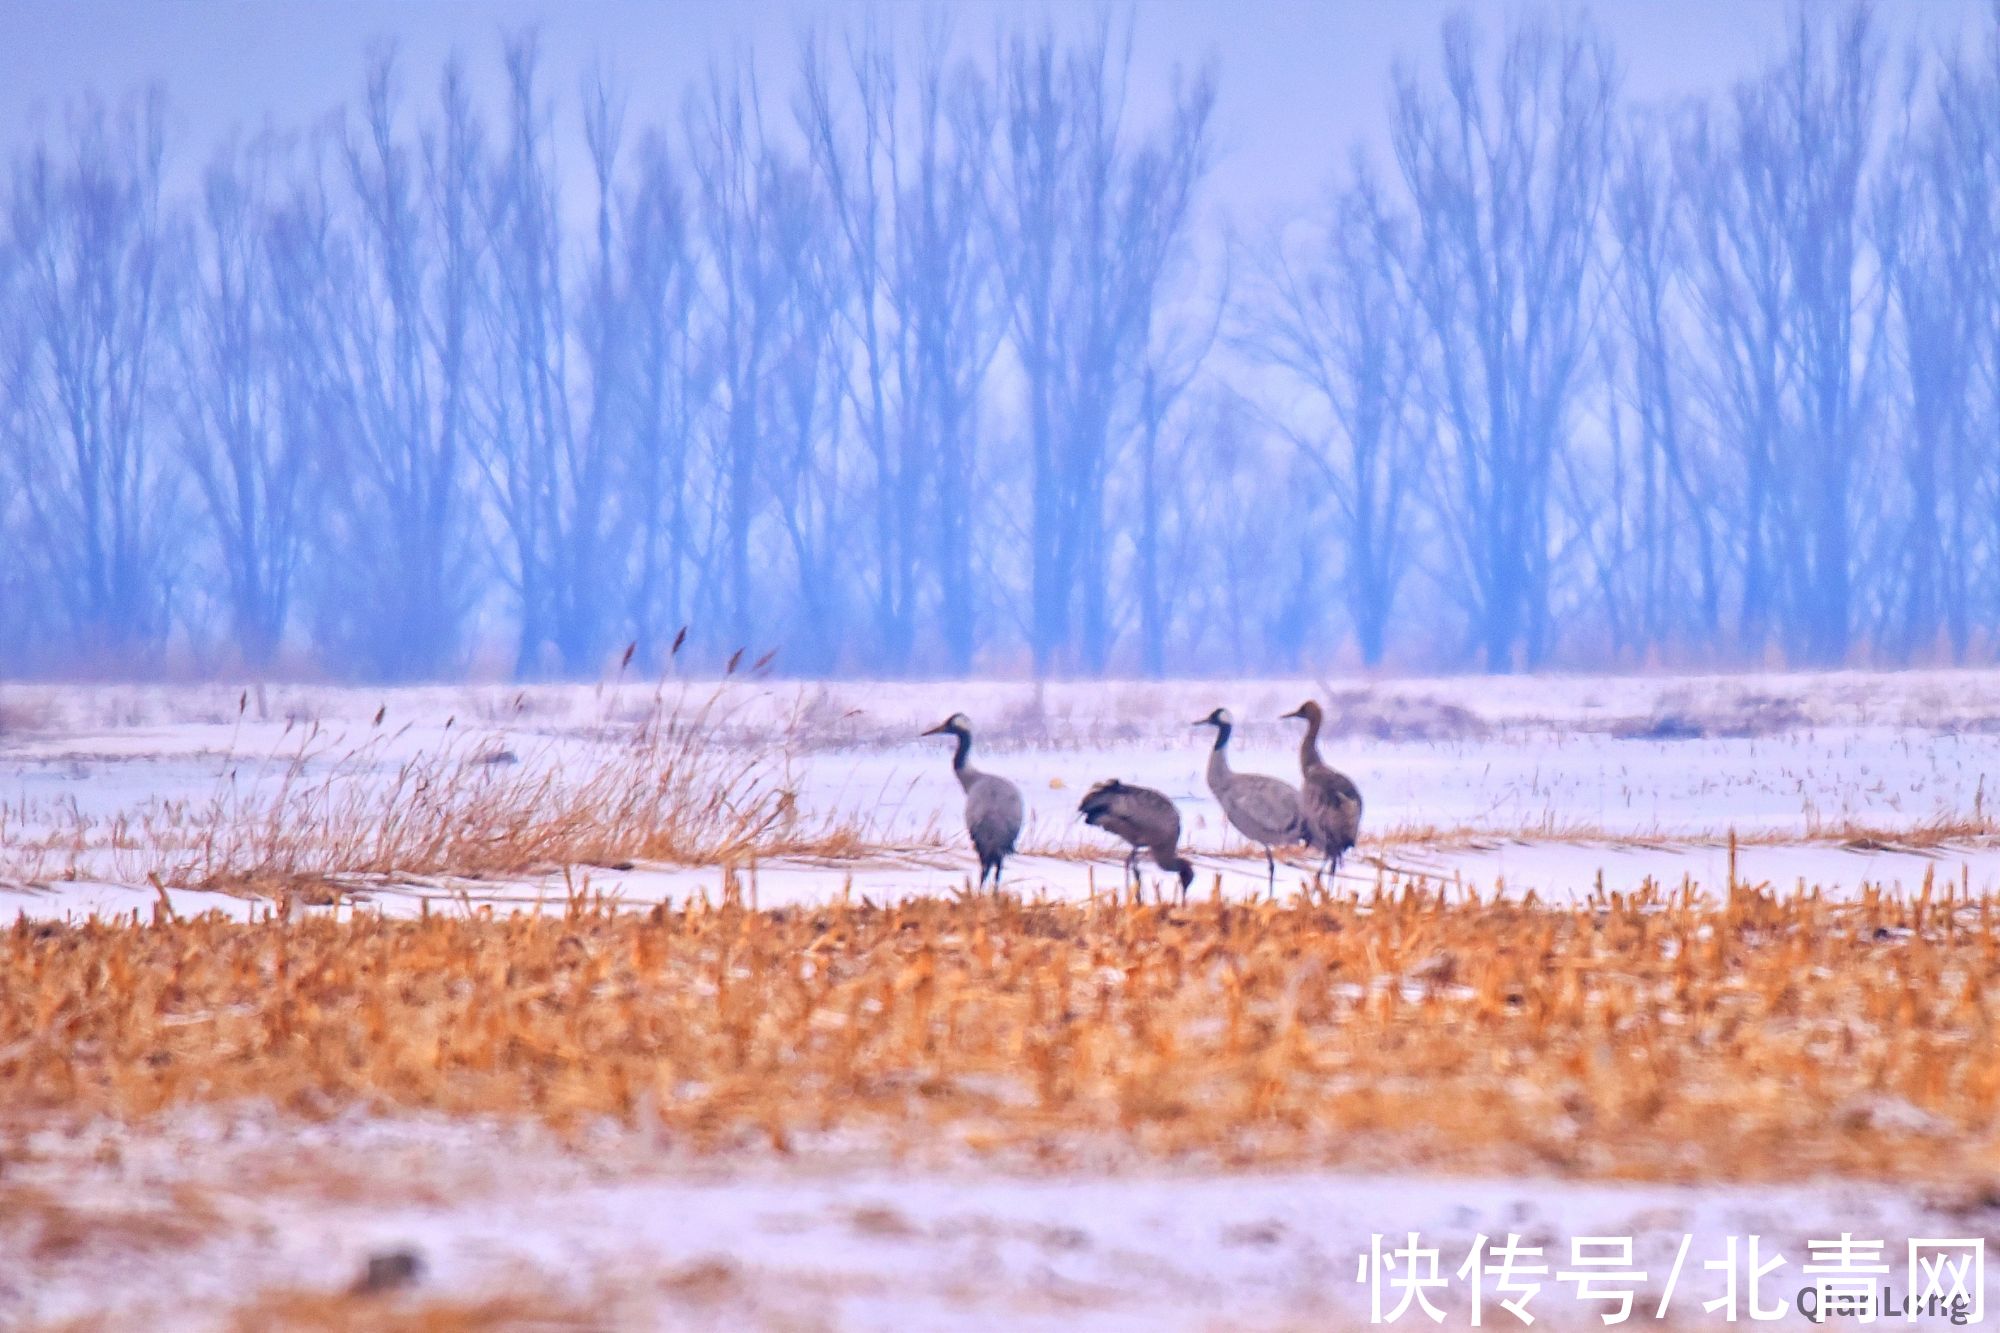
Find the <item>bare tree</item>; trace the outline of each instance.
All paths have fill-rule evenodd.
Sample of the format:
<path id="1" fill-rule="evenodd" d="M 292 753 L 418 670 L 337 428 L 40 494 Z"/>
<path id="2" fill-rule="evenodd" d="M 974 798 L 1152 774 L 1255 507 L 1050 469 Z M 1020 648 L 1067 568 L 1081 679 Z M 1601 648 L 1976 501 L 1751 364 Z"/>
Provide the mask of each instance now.
<path id="1" fill-rule="evenodd" d="M 1803 17 L 1782 77 L 1778 114 L 1795 150 L 1786 232 L 1791 272 L 1794 358 L 1801 372 L 1802 475 L 1797 481 L 1809 535 L 1800 609 L 1800 635 L 1809 661 L 1828 665 L 1844 660 L 1849 650 L 1854 598 L 1854 491 L 1879 375 L 1882 288 L 1867 290 L 1860 272 L 1865 259 L 1863 172 L 1872 145 L 1880 54 L 1866 9 L 1856 9 L 1841 25 L 1825 55 Z"/>
<path id="2" fill-rule="evenodd" d="M 696 553 L 690 506 L 699 423 L 705 412 L 712 374 L 703 349 L 705 333 L 695 322 L 699 276 L 684 189 L 664 135 L 653 133 L 642 138 L 637 155 L 636 183 L 625 208 L 623 305 L 630 323 L 629 414 L 633 453 L 632 496 L 639 532 L 627 614 L 646 663 L 660 665 L 667 641 L 691 615 L 685 580 Z"/>
<path id="3" fill-rule="evenodd" d="M 853 352 L 842 380 L 857 434 L 870 456 L 871 538 L 876 664 L 893 673 L 906 671 L 919 647 L 919 610 L 937 607 L 946 657 L 962 670 L 970 666 L 973 644 L 973 604 L 969 535 L 977 496 L 971 466 L 977 395 L 998 340 L 980 214 L 992 104 L 975 73 L 951 63 L 946 33 L 933 28 L 918 56 L 912 85 L 901 81 L 894 46 L 875 36 L 846 45 L 845 76 L 837 84 L 818 40 L 806 40 L 799 114 L 820 188 L 828 202 L 852 288 L 835 313 Z"/>
<path id="4" fill-rule="evenodd" d="M 872 460 L 870 538 L 876 647 L 882 665 L 895 672 L 907 669 L 914 646 L 919 552 L 925 544 L 922 505 L 928 452 L 907 428 L 897 400 L 908 396 L 908 344 L 890 303 L 900 176 L 897 72 L 893 51 L 879 41 L 848 44 L 845 71 L 855 114 L 852 128 L 842 122 L 825 56 L 816 37 L 809 35 L 804 42 L 798 121 L 810 147 L 811 165 L 837 229 L 841 261 L 849 274 L 845 299 L 830 303 L 829 310 L 853 345 L 852 370 L 839 376 L 857 428 Z"/>
<path id="5" fill-rule="evenodd" d="M 714 443 L 716 493 L 713 557 L 704 571 L 705 597 L 696 604 L 716 610 L 733 646 L 747 645 L 759 627 L 753 574 L 753 524 L 764 502 L 759 454 L 771 361 L 776 354 L 791 290 L 774 211 L 769 207 L 775 179 L 791 169 L 782 151 L 766 140 L 754 68 L 728 74 L 712 69 L 704 96 L 691 107 L 688 124 L 691 168 L 697 185 L 706 264 L 711 275 L 705 293 L 719 417 Z"/>
<path id="6" fill-rule="evenodd" d="M 1993 468 L 1976 442 L 1992 438 L 1994 395 L 1979 379 L 1994 353 L 1996 280 L 2000 280 L 1993 196 L 2000 169 L 2000 61 L 1989 68 L 1954 54 L 1931 82 L 1913 59 L 1905 82 L 1899 123 L 1876 193 L 1872 227 L 1900 336 L 1889 345 L 1901 379 L 1899 456 L 1907 495 L 1898 531 L 1886 535 L 1890 619 L 1883 636 L 1902 659 L 1918 656 L 1943 637 L 1953 660 L 1963 661 L 1971 645 L 1975 562 L 1992 557 L 1991 532 L 1979 520 L 1982 491 L 1990 490 Z"/>
<path id="7" fill-rule="evenodd" d="M 297 289 L 275 265 L 274 228 L 282 226 L 273 175 L 283 169 L 286 145 L 266 135 L 245 149 L 228 148 L 213 161 L 205 174 L 179 352 L 178 433 L 184 463 L 201 501 L 214 554 L 227 590 L 232 647 L 244 665 L 267 666 L 284 638 L 305 535 L 302 514 L 314 445 L 321 444 L 290 385 L 283 300 Z"/>
<path id="8" fill-rule="evenodd" d="M 1285 385 L 1305 391 L 1278 396 L 1291 409 L 1271 412 L 1272 421 L 1312 467 L 1314 495 L 1330 499 L 1332 511 L 1323 521 L 1337 549 L 1347 615 L 1364 662 L 1373 666 L 1384 657 L 1397 594 L 1411 564 L 1413 494 L 1425 464 L 1414 402 L 1419 371 L 1415 303 L 1410 287 L 1408 222 L 1391 214 L 1374 179 L 1357 164 L 1354 180 L 1334 197 L 1327 216 L 1299 235 L 1277 237 L 1237 341 L 1255 362 L 1282 372 Z"/>
<path id="9" fill-rule="evenodd" d="M 1032 477 L 1030 647 L 1038 674 L 1065 658 L 1084 671 L 1102 672 L 1110 652 L 1109 584 L 1112 553 L 1106 530 L 1105 489 L 1116 443 L 1115 428 L 1170 264 L 1186 238 L 1198 185 L 1206 167 L 1214 82 L 1211 70 L 1177 87 L 1166 122 L 1151 135 L 1136 138 L 1124 129 L 1131 33 L 1116 43 L 1106 23 L 1074 49 L 1061 49 L 1052 33 L 1010 40 L 999 58 L 1002 150 L 993 199 L 994 242 L 1011 316 L 1011 347 L 1023 375 Z"/>
<path id="10" fill-rule="evenodd" d="M 1218 374 L 1192 384 L 1185 407 L 1159 436 L 1159 474 L 1180 481 L 1160 487 L 1169 498 L 1154 523 L 1163 588 L 1161 615 L 1170 663 L 1236 671 L 1299 670 L 1333 650 L 1342 634 L 1328 626 L 1328 578 L 1316 535 L 1326 521 L 1322 479 L 1292 441 L 1268 426 L 1269 411 Z"/>
<path id="11" fill-rule="evenodd" d="M 635 512 L 622 502 L 630 467 L 630 432 L 621 428 L 618 406 L 627 315 L 618 275 L 616 171 L 622 133 L 623 109 L 602 78 L 585 81 L 582 98 L 583 124 L 596 205 L 576 284 L 566 279 L 572 249 L 565 242 L 560 168 L 553 147 L 553 115 L 537 88 L 538 50 L 529 36 L 507 45 L 507 143 L 491 180 L 487 219 L 494 299 L 481 305 L 491 327 L 485 342 L 494 359 L 491 374 L 478 378 L 484 410 L 473 447 L 507 537 L 508 566 L 521 609 L 517 672 L 531 675 L 549 650 L 562 670 L 572 675 L 594 671 L 608 654 L 625 606 L 626 549 Z"/>
<path id="12" fill-rule="evenodd" d="M 787 642 L 792 666 L 804 671 L 830 674 L 842 665 L 851 579 L 846 550 L 853 546 L 845 514 L 843 476 L 850 399 L 846 365 L 854 351 L 838 337 L 839 311 L 862 299 L 832 227 L 824 224 L 828 201 L 805 165 L 787 162 L 767 176 L 762 203 L 784 287 L 766 405 L 766 483 L 793 567 L 794 606 Z"/>
<path id="13" fill-rule="evenodd" d="M 1200 374 L 1217 340 L 1229 301 L 1227 275 L 1205 311 L 1196 307 L 1184 318 L 1155 318 L 1140 362 L 1134 443 L 1138 474 L 1135 513 L 1128 523 L 1134 548 L 1133 586 L 1141 670 L 1155 680 L 1165 675 L 1172 610 L 1167 587 L 1170 565 L 1167 528 L 1177 525 L 1186 538 L 1199 531 L 1185 499 L 1185 478 L 1197 471 L 1198 459 L 1190 458 L 1178 468 L 1164 455 L 1163 436 L 1175 420 L 1184 395 Z"/>
<path id="14" fill-rule="evenodd" d="M 1865 10 L 1852 11 L 1828 45 L 1802 15 L 1788 52 L 1774 68 L 1737 88 L 1725 118 L 1698 114 L 1682 149 L 1682 175 L 1693 203 L 1698 326 L 1703 332 L 1704 396 L 1742 470 L 1741 641 L 1753 648 L 1774 619 L 1782 625 L 1786 649 L 1806 661 L 1833 662 L 1846 655 L 1852 626 L 1855 482 L 1879 365 L 1882 287 L 1863 288 L 1862 177 L 1873 133 L 1878 54 Z"/>
<path id="15" fill-rule="evenodd" d="M 973 543 L 982 526 L 979 450 L 983 398 L 988 372 L 1004 334 L 995 263 L 981 219 L 987 211 L 988 161 L 995 130 L 994 103 L 988 83 L 967 64 L 949 68 L 941 36 L 927 47 L 918 73 L 914 178 L 898 209 L 897 261 L 891 295 L 909 339 L 910 388 L 905 413 L 906 430 L 935 450 L 936 532 L 933 562 L 938 578 L 938 602 L 944 660 L 951 671 L 970 671 L 978 638 Z"/>
<path id="16" fill-rule="evenodd" d="M 18 557 L 68 640 L 61 650 L 49 644 L 42 657 L 129 666 L 158 661 L 169 631 L 172 575 L 178 556 L 175 485 L 159 404 L 172 331 L 171 224 L 162 195 L 164 101 L 156 92 L 114 110 L 92 100 L 73 113 L 64 143 L 38 143 L 13 168 L 8 214 L 15 297 L 10 325 L 12 410 L 0 418 L 19 522 Z"/>
<path id="17" fill-rule="evenodd" d="M 24 562 L 14 556 L 27 535 L 26 505 L 12 464 L 0 461 L 0 628 L 0 669 L 23 668 L 46 635 L 45 609 L 31 593 L 33 582 Z M 0 439 L 11 454 L 12 442 L 19 438 L 24 412 L 25 386 L 32 364 L 32 340 L 20 336 L 21 320 L 17 311 L 15 250 L 10 240 L 0 239 Z"/>
<path id="18" fill-rule="evenodd" d="M 1431 416 L 1444 447 L 1432 496 L 1485 664 L 1491 671 L 1538 663 L 1547 651 L 1550 566 L 1549 501 L 1556 456 L 1565 447 L 1595 300 L 1599 212 L 1608 163 L 1614 85 L 1609 54 L 1593 35 L 1529 20 L 1509 34 L 1491 87 L 1481 77 L 1470 23 L 1458 17 L 1444 27 L 1444 97 L 1430 95 L 1409 68 L 1398 70 L 1394 127 L 1395 150 L 1418 223 L 1407 272 L 1424 319 Z"/>
<path id="19" fill-rule="evenodd" d="M 1690 382 L 1684 331 L 1692 316 L 1686 292 L 1688 264 L 1685 203 L 1676 190 L 1662 130 L 1654 122 L 1631 124 L 1622 137 L 1608 199 L 1608 216 L 1613 243 L 1612 314 L 1601 330 L 1611 392 L 1611 428 L 1622 444 L 1624 414 L 1631 416 L 1631 447 L 1639 492 L 1628 580 L 1636 589 L 1635 637 L 1656 649 L 1682 636 L 1712 647 L 1720 637 L 1723 593 L 1721 541 L 1716 532 L 1718 498 L 1703 482 L 1720 471 L 1716 461 L 1699 451 L 1699 434 L 1686 405 Z"/>
<path id="20" fill-rule="evenodd" d="M 462 626 L 471 600 L 472 505 L 467 470 L 479 303 L 486 290 L 481 214 L 486 143 L 459 64 L 452 60 L 440 79 L 437 116 L 413 138 L 401 128 L 393 54 L 384 50 L 370 64 L 361 112 L 342 126 L 338 141 L 342 194 L 335 216 L 343 222 L 329 239 L 313 327 L 299 332 L 317 349 L 332 402 L 330 436 L 339 446 L 324 452 L 315 601 L 318 642 L 372 677 L 419 678 L 447 671 L 460 651 Z"/>

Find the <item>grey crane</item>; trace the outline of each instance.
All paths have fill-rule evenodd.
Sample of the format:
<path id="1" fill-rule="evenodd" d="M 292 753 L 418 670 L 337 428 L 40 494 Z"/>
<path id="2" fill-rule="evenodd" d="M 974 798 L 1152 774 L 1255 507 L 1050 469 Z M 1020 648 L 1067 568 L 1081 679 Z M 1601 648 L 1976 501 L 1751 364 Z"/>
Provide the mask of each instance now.
<path id="1" fill-rule="evenodd" d="M 1137 859 L 1141 851 L 1150 851 L 1158 867 L 1179 875 L 1180 895 L 1184 902 L 1194 874 L 1193 866 L 1177 850 L 1181 819 L 1171 799 L 1155 790 L 1111 779 L 1097 784 L 1085 796 L 1077 808 L 1088 824 L 1114 834 L 1132 846 L 1125 863 L 1127 878 L 1138 879 Z"/>
<path id="2" fill-rule="evenodd" d="M 971 725 L 964 713 L 955 713 L 937 726 L 921 733 L 926 736 L 948 734 L 957 740 L 952 766 L 965 794 L 965 816 L 967 829 L 981 864 L 979 885 L 983 888 L 990 871 L 996 890 L 1000 884 L 1005 857 L 1012 854 L 1023 823 L 1024 805 L 1019 789 L 1009 780 L 974 769 L 968 761 L 972 746 Z"/>
<path id="3" fill-rule="evenodd" d="M 1262 845 L 1266 851 L 1268 890 L 1275 896 L 1275 848 L 1308 841 L 1298 789 L 1278 778 L 1252 773 L 1237 773 L 1231 769 L 1226 751 L 1233 731 L 1233 717 L 1226 709 L 1218 708 L 1192 725 L 1215 727 L 1216 735 L 1206 770 L 1208 786 L 1232 826 L 1251 841 Z"/>
<path id="4" fill-rule="evenodd" d="M 1283 718 L 1302 719 L 1308 724 L 1299 749 L 1302 775 L 1301 808 L 1309 843 L 1326 857 L 1325 873 L 1330 877 L 1337 872 L 1341 857 L 1355 845 L 1363 807 L 1361 794 L 1351 779 L 1325 763 L 1318 750 L 1318 739 L 1324 717 L 1317 701 L 1309 700 Z"/>

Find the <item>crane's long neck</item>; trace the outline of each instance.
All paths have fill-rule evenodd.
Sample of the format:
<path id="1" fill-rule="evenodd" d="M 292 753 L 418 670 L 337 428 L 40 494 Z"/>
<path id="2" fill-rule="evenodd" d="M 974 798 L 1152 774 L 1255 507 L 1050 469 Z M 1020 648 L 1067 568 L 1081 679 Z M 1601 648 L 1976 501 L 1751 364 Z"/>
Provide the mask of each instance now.
<path id="1" fill-rule="evenodd" d="M 1308 716 L 1307 721 L 1307 728 L 1300 746 L 1300 761 L 1303 771 L 1325 766 L 1318 749 L 1318 741 L 1321 725 L 1321 718 Z"/>
<path id="2" fill-rule="evenodd" d="M 962 780 L 971 771 L 968 762 L 972 746 L 971 733 L 967 730 L 958 730 L 953 733 L 956 739 L 956 747 L 953 759 L 953 768 Z"/>
<path id="3" fill-rule="evenodd" d="M 1230 725 L 1225 723 L 1218 725 L 1218 734 L 1207 764 L 1207 777 L 1212 790 L 1226 782 L 1231 775 L 1231 771 L 1226 752 L 1226 748 L 1230 735 Z"/>

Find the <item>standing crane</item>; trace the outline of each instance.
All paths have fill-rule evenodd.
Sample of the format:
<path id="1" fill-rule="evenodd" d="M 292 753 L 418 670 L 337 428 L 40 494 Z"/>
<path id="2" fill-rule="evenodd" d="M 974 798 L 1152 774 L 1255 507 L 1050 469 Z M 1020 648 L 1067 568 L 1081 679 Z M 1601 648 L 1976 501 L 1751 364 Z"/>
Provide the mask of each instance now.
<path id="1" fill-rule="evenodd" d="M 923 732 L 924 736 L 947 734 L 957 739 L 952 768 L 965 794 L 965 817 L 967 829 L 980 861 L 979 887 L 983 888 L 990 871 L 996 890 L 1000 884 L 1005 857 L 1013 853 L 1024 818 L 1024 803 L 1019 789 L 1009 780 L 974 769 L 968 761 L 972 746 L 971 725 L 964 713 L 955 713 L 937 726 Z"/>
<path id="2" fill-rule="evenodd" d="M 1251 842 L 1263 845 L 1266 852 L 1268 892 L 1275 897 L 1275 848 L 1309 841 L 1298 789 L 1281 779 L 1260 774 L 1233 772 L 1226 753 L 1233 729 L 1233 717 L 1226 709 L 1218 708 L 1192 725 L 1215 727 L 1216 736 L 1206 769 L 1207 784 L 1231 825 Z"/>
<path id="3" fill-rule="evenodd" d="M 1351 778 L 1327 765 L 1319 753 L 1318 739 L 1324 717 L 1318 702 L 1309 700 L 1283 718 L 1302 719 L 1308 724 L 1299 749 L 1302 778 L 1300 802 L 1309 843 L 1326 857 L 1325 873 L 1329 879 L 1336 873 L 1342 856 L 1355 845 L 1363 806 L 1361 794 Z"/>
<path id="4" fill-rule="evenodd" d="M 1132 846 L 1125 862 L 1127 879 L 1138 879 L 1137 859 L 1142 851 L 1150 851 L 1159 868 L 1179 875 L 1181 898 L 1184 902 L 1194 874 L 1194 866 L 1178 853 L 1180 818 L 1173 801 L 1161 792 L 1112 779 L 1095 785 L 1077 807 L 1087 823 L 1114 834 Z"/>

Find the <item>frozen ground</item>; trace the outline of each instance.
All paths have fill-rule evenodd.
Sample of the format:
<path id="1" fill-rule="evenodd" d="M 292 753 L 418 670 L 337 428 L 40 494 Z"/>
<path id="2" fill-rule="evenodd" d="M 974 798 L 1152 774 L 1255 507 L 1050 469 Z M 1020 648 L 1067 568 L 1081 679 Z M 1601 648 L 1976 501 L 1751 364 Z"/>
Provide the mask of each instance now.
<path id="1" fill-rule="evenodd" d="M 1289 1173 L 1219 1175 L 1157 1168 L 1085 1169 L 1055 1177 L 950 1161 L 892 1168 L 855 1145 L 822 1145 L 785 1160 L 678 1161 L 669 1147 L 622 1134 L 566 1146 L 535 1130 L 473 1122 L 348 1120 L 301 1129 L 247 1117 L 189 1117 L 142 1133 L 110 1126 L 33 1134 L 11 1145 L 5 1199 L 59 1189 L 63 1215 L 0 1219 L 0 1323 L 170 1330 L 262 1326 L 304 1293 L 342 1293 L 377 1255 L 415 1255 L 422 1275 L 406 1292 L 370 1298 L 381 1312 L 480 1295 L 541 1312 L 536 1327 L 878 1329 L 1322 1329 L 1366 1326 L 1370 1291 L 1358 1280 L 1374 1236 L 1438 1251 L 1447 1287 L 1425 1292 L 1453 1327 L 1467 1326 L 1470 1283 L 1454 1277 L 1477 1236 L 1540 1247 L 1548 1272 L 1526 1306 L 1541 1328 L 1589 1329 L 1616 1306 L 1579 1298 L 1575 1238 L 1631 1238 L 1630 1280 L 1604 1287 L 1635 1293 L 1633 1323 L 1654 1328 L 1720 1328 L 1724 1311 L 1701 1308 L 1726 1296 L 1730 1237 L 1737 1237 L 1738 1321 L 1749 1322 L 1749 1236 L 1759 1236 L 1758 1266 L 1785 1259 L 1758 1284 L 1762 1309 L 1793 1308 L 1817 1240 L 1880 1241 L 1895 1292 L 1905 1292 L 1909 1239 L 1983 1239 L 2000 1219 L 1990 1199 L 1837 1184 L 1717 1188 Z M 1486 1326 L 1521 1327 L 1488 1290 Z M 1414 1305 L 1399 1325 L 1433 1326 Z M 1806 1327 L 1795 1312 L 1775 1326 Z"/>
<path id="2" fill-rule="evenodd" d="M 1298 724 L 1274 720 L 1308 694 L 1333 701 L 1326 754 L 1356 778 L 1368 799 L 1362 853 L 1343 876 L 1356 888 L 1378 879 L 1551 896 L 1689 882 L 1716 893 L 1728 884 L 1730 834 L 1740 837 L 1738 881 L 1851 893 L 1865 883 L 1912 891 L 1926 880 L 2000 890 L 2000 849 L 1987 837 L 1985 775 L 2000 765 L 2000 672 L 1964 671 L 1678 678 L 1473 678 L 1396 682 L 1197 682 L 1070 685 L 730 683 L 712 710 L 723 742 L 795 794 L 803 822 L 849 826 L 872 851 L 833 862 L 768 862 L 756 867 L 755 890 L 764 905 L 850 894 L 875 898 L 955 887 L 968 872 L 945 741 L 917 734 L 954 709 L 971 713 L 979 732 L 978 763 L 1020 782 L 1030 821 L 1010 879 L 1020 891 L 1076 898 L 1117 882 L 1116 847 L 1074 819 L 1075 800 L 1096 779 L 1114 775 L 1160 787 L 1175 798 L 1204 875 L 1196 891 L 1257 892 L 1263 867 L 1222 823 L 1201 779 L 1208 731 L 1188 724 L 1220 703 L 1237 713 L 1236 767 L 1291 775 Z M 4 687 L 0 711 L 0 908 L 48 917 L 155 906 L 147 831 L 210 801 L 274 792 L 286 781 L 386 782 L 400 764 L 447 744 L 571 771 L 589 767 L 653 706 L 655 686 L 437 687 L 386 691 L 319 687 Z M 723 868 L 641 864 L 500 882 L 421 878 L 356 886 L 382 911 L 418 910 L 420 898 L 502 905 L 557 900 L 587 875 L 590 888 L 639 903 L 723 890 Z M 250 912 L 255 905 L 200 893 L 165 875 L 174 909 Z M 711 687 L 671 685 L 666 696 L 700 702 Z"/>

